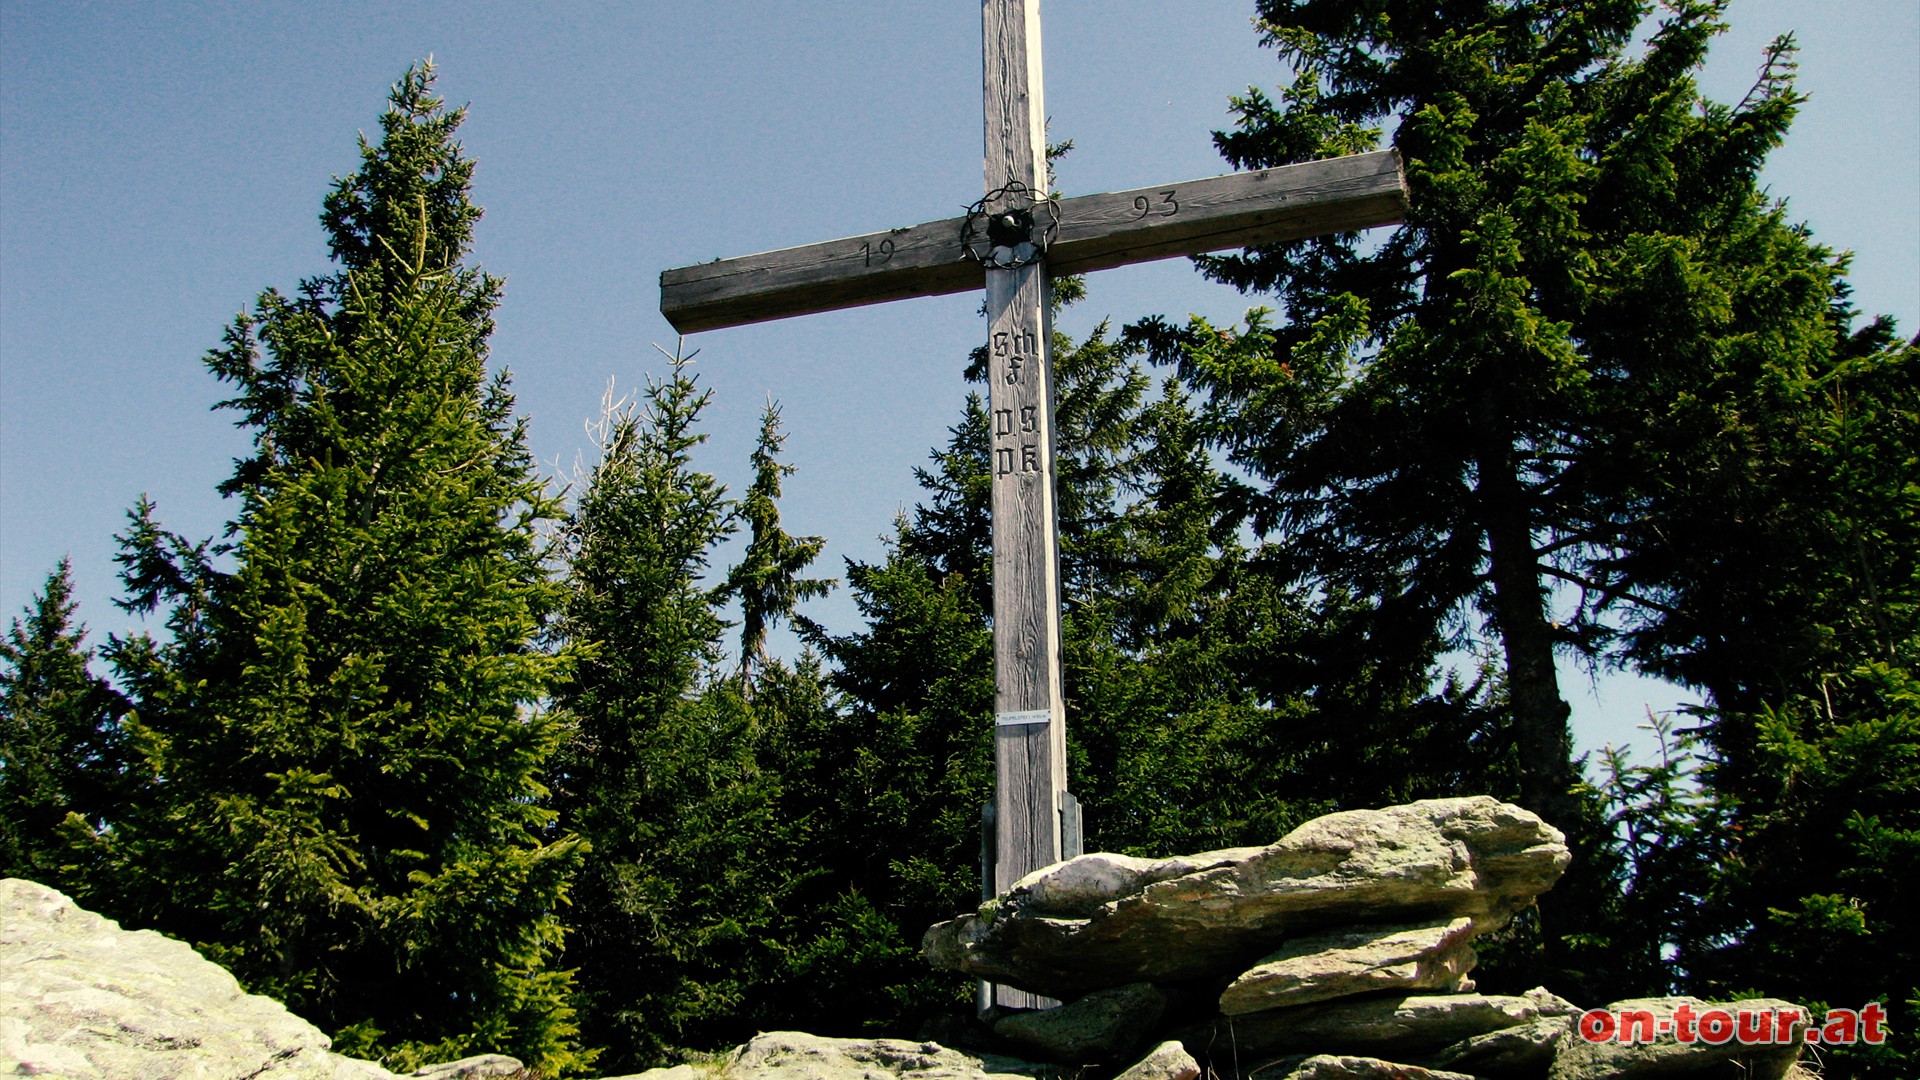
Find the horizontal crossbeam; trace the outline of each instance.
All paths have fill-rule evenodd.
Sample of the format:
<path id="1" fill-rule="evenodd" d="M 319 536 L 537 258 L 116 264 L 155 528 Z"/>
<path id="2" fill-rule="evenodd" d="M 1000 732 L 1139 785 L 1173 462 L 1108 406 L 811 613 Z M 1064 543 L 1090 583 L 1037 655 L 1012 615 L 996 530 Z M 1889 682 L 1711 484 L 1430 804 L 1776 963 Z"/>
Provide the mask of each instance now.
<path id="1" fill-rule="evenodd" d="M 1052 275 L 1076 274 L 1136 263 L 1400 223 L 1405 218 L 1406 190 L 1396 152 L 1389 150 L 1196 180 L 1058 200 L 1058 228 L 1045 256 Z M 688 333 L 907 298 L 981 289 L 984 269 L 965 255 L 961 234 L 966 219 L 958 217 L 914 226 L 672 269 L 661 273 L 661 311 L 678 332 Z"/>

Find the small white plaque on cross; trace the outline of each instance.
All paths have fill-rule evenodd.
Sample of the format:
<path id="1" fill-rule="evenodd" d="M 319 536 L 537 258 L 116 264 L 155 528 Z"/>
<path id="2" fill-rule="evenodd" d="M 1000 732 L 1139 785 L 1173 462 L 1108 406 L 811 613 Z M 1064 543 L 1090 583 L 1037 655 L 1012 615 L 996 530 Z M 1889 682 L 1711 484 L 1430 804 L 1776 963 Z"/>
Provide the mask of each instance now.
<path id="1" fill-rule="evenodd" d="M 682 334 L 910 297 L 986 288 L 991 428 L 996 777 L 993 891 L 1003 892 L 1028 873 L 1062 859 L 1067 796 L 1061 666 L 1059 561 L 1056 524 L 1049 276 L 1400 223 L 1407 197 L 1396 154 L 1384 151 L 1070 199 L 1047 200 L 1038 0 L 982 0 L 985 108 L 985 196 L 970 216 L 668 270 L 661 275 L 661 311 Z M 1034 1007 L 1047 1001 L 1008 987 L 996 987 L 989 1000 L 1007 1007 Z"/>

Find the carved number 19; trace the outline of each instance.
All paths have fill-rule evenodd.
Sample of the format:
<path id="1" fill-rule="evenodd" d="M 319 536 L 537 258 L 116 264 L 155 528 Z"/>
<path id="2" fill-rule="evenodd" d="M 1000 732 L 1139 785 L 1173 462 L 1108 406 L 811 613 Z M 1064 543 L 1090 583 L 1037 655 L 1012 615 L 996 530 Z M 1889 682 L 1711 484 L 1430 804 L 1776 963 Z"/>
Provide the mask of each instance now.
<path id="1" fill-rule="evenodd" d="M 870 266 L 887 263 L 894 253 L 895 247 L 892 239 L 883 239 L 876 247 L 867 242 L 863 242 L 861 249 L 865 265 Z"/>

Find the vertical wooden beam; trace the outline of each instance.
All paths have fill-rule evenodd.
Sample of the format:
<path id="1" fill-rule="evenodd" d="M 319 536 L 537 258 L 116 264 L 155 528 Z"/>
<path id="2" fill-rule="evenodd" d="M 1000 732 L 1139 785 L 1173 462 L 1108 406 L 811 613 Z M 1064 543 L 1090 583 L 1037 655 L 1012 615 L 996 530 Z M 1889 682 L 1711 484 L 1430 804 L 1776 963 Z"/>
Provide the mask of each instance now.
<path id="1" fill-rule="evenodd" d="M 1025 874 L 1061 859 L 1061 806 L 1066 784 L 1060 629 L 1060 588 L 1056 517 L 1049 285 L 1043 259 L 1021 267 L 986 270 L 991 427 L 996 713 L 996 891 L 1004 891 Z M 1045 190 L 1044 108 L 1042 99 L 1039 0 L 982 0 L 985 106 L 985 187 L 989 194 L 1015 181 L 1037 194 Z M 1052 1004 L 1047 999 L 997 986 L 991 1000 L 1004 1007 L 1029 1008 Z"/>

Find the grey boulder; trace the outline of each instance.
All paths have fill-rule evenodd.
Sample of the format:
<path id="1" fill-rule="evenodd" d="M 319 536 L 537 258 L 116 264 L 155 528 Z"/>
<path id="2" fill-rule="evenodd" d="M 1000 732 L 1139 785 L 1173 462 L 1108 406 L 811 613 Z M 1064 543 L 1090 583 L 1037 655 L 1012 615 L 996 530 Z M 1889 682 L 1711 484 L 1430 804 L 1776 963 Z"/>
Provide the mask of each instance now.
<path id="1" fill-rule="evenodd" d="M 978 1057 L 934 1043 L 891 1039 L 837 1039 L 797 1032 L 774 1032 L 761 1034 L 734 1051 L 720 1072 L 729 1080 L 986 1080 L 1031 1080 L 1040 1071 L 1034 1066 L 1007 1058 Z"/>
<path id="2" fill-rule="evenodd" d="M 1418 802 L 1386 809 L 1349 811 L 1315 819 L 1267 847 L 1231 849 L 1157 861 L 1107 854 L 1086 855 L 1036 871 L 974 913 L 932 926 L 922 945 L 933 966 L 1063 999 L 1130 982 L 1195 983 L 1231 977 L 1244 969 L 1247 957 L 1272 953 L 1289 939 L 1340 926 L 1468 918 L 1474 934 L 1498 927 L 1556 881 L 1570 859 L 1562 835 L 1524 809 L 1483 796 Z"/>
<path id="3" fill-rule="evenodd" d="M 1742 1044 L 1735 1029 L 1727 1040 L 1713 1044 L 1700 1037 L 1697 1018 L 1708 1011 L 1723 1010 L 1731 1017 L 1741 1011 L 1779 1016 L 1789 1009 L 1805 1019 L 1807 1010 L 1784 1000 L 1762 998 L 1715 1004 L 1688 997 L 1619 1000 L 1604 1009 L 1617 1018 L 1626 1013 L 1648 1013 L 1654 1025 L 1652 1041 L 1629 1042 L 1615 1038 L 1593 1042 L 1574 1032 L 1561 1038 L 1548 1074 L 1550 1080 L 1630 1080 L 1637 1077 L 1700 1076 L 1747 1080 L 1780 1080 L 1788 1076 L 1798 1059 L 1805 1030 L 1804 1020 L 1779 1033 L 1779 1041 Z M 1675 1021 L 1681 1005 L 1688 1006 L 1696 1018 L 1691 1041 L 1683 1041 Z"/>
<path id="4" fill-rule="evenodd" d="M 1285 1074 L 1282 1080 L 1477 1080 L 1473 1076 L 1406 1065 L 1368 1057 L 1324 1054 L 1310 1057 Z"/>
<path id="5" fill-rule="evenodd" d="M 427 1066 L 406 1075 L 407 1080 L 514 1080 L 524 1075 L 525 1069 L 521 1062 L 509 1056 L 497 1054 L 483 1054 L 445 1063 Z"/>
<path id="6" fill-rule="evenodd" d="M 994 1034 L 1018 1051 L 1044 1061 L 1061 1064 L 1116 1064 L 1142 1047 L 1166 1011 L 1168 997 L 1150 984 L 1137 983 L 1093 993 L 1057 1008 L 1013 1014 L 994 1023 Z"/>
<path id="7" fill-rule="evenodd" d="M 1257 1054 L 1292 1052 L 1351 1054 L 1406 1059 L 1434 1053 L 1461 1041 L 1553 1017 L 1569 1017 L 1579 1012 L 1575 1006 L 1539 988 L 1523 996 L 1470 994 L 1392 994 L 1318 1003 L 1216 1020 L 1211 1041 Z"/>
<path id="8" fill-rule="evenodd" d="M 53 1075 L 72 1080 L 177 1080 L 206 1077 L 245 1077 L 269 1080 L 394 1080 L 393 1074 L 373 1064 L 331 1053 L 328 1037 L 272 999 L 244 992 L 234 977 L 181 942 L 152 931 L 124 931 L 115 922 L 82 909 L 56 890 L 21 879 L 0 879 L 0 1075 Z"/>
<path id="9" fill-rule="evenodd" d="M 1197 1080 L 1201 1071 L 1197 1062 L 1178 1041 L 1167 1041 L 1161 1043 L 1144 1057 L 1119 1075 L 1115 1080 Z"/>
<path id="10" fill-rule="evenodd" d="M 1237 1015 L 1378 991 L 1397 990 L 1459 990 L 1477 960 L 1470 942 L 1474 932 L 1473 919 L 1464 916 L 1421 924 L 1355 928 L 1292 941 L 1235 979 L 1219 997 L 1220 1012 Z"/>

